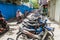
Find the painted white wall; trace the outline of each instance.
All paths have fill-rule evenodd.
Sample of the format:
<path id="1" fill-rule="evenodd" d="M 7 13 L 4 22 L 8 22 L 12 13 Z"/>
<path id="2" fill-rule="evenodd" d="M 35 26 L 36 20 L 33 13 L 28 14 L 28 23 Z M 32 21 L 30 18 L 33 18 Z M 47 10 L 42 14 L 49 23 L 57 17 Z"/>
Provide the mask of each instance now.
<path id="1" fill-rule="evenodd" d="M 54 1 L 51 1 L 50 6 L 50 14 L 49 14 L 51 19 L 53 19 L 51 20 L 55 19 L 55 6 L 53 2 Z"/>
<path id="2" fill-rule="evenodd" d="M 60 14 L 59 16 L 60 12 L 60 0 L 56 0 L 56 5 L 55 16 L 55 22 L 56 20 L 59 24 L 59 18 Z"/>

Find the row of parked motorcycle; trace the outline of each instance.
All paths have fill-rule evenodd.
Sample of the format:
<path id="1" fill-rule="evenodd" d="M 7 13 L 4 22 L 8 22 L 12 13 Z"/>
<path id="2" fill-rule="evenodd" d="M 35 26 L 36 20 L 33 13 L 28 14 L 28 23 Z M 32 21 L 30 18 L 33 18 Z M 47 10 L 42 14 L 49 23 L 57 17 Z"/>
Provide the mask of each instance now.
<path id="1" fill-rule="evenodd" d="M 20 24 L 16 24 L 19 25 L 19 32 L 17 32 L 17 35 L 16 40 L 22 40 L 20 39 L 25 40 L 54 40 L 54 37 L 53 39 L 54 35 L 53 33 L 54 29 L 55 28 L 53 28 L 49 26 L 48 27 L 47 19 L 42 19 L 45 18 L 44 16 L 38 13 L 33 13 L 29 14 Z M 3 18 L 0 18 L 0 35 L 8 31 L 9 29 L 9 27 L 6 22 Z M 3 26 L 3 27 L 2 28 L 2 26 Z M 4 26 L 5 26 L 5 27 L 4 28 Z"/>
<path id="2" fill-rule="evenodd" d="M 33 13 L 29 14 L 19 25 L 18 23 L 19 27 L 19 32 L 17 34 L 16 40 L 22 40 L 20 39 L 25 40 L 54 40 L 54 36 L 53 31 L 54 33 L 54 28 L 53 28 L 47 25 L 50 23 L 47 23 L 47 19 L 44 18 L 46 17 L 42 15 L 37 13 Z"/>

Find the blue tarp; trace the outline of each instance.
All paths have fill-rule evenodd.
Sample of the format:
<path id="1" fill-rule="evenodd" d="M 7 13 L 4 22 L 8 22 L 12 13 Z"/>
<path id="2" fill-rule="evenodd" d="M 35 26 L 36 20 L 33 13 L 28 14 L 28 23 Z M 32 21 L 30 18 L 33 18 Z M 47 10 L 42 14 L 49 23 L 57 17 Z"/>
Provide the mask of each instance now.
<path id="1" fill-rule="evenodd" d="M 8 4 L 0 4 L 0 11 L 2 11 L 2 14 L 5 19 L 8 20 L 15 17 L 16 15 L 16 11 L 19 9 L 24 15 L 25 10 L 28 10 L 29 12 L 33 9 L 31 8 L 30 8 L 24 5 L 20 5 Z"/>

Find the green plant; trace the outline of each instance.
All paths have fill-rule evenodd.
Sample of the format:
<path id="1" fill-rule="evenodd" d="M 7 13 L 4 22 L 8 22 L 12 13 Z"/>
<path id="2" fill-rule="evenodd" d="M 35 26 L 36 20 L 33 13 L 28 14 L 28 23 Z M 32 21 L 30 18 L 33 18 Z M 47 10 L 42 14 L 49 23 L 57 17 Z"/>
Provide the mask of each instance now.
<path id="1" fill-rule="evenodd" d="M 33 7 L 34 9 L 38 9 L 39 8 L 39 4 L 37 3 L 33 3 Z"/>

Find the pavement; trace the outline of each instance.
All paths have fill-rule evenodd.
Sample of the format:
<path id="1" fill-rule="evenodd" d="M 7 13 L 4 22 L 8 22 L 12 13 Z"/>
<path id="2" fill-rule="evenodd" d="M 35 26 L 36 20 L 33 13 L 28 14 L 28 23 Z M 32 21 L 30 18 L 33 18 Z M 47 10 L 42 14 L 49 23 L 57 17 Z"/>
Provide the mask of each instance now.
<path id="1" fill-rule="evenodd" d="M 10 25 L 10 30 L 6 33 L 4 35 L 0 35 L 0 40 L 7 40 L 7 38 L 13 38 L 14 40 L 16 40 L 16 36 L 18 35 L 16 34 L 18 31 L 19 26 L 15 25 L 16 24 L 16 22 L 12 22 L 7 24 L 12 24 Z M 60 28 L 59 28 L 59 25 L 49 20 L 47 22 L 52 24 L 50 24 L 50 27 L 54 27 L 55 28 L 55 31 L 54 31 L 54 40 L 60 40 Z M 13 24 L 13 25 L 12 25 Z"/>

